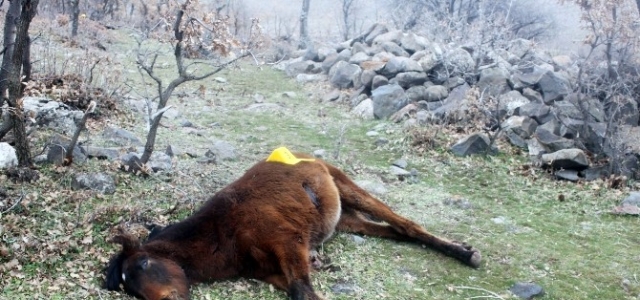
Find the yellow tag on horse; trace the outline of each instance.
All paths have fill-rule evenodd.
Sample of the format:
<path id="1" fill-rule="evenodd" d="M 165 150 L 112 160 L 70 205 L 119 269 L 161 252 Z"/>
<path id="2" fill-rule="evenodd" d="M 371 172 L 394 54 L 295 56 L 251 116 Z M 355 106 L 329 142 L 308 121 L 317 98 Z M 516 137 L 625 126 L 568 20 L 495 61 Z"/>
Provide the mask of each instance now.
<path id="1" fill-rule="evenodd" d="M 294 165 L 302 161 L 315 161 L 315 159 L 303 158 L 298 158 L 285 147 L 281 147 L 274 150 L 266 160 L 268 162 L 278 162 L 291 165 Z"/>

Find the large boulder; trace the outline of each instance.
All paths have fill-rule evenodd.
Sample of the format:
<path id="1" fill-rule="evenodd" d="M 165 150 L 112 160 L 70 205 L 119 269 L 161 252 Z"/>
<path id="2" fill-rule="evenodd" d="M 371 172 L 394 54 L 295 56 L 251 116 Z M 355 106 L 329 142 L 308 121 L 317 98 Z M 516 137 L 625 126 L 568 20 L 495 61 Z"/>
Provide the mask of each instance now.
<path id="1" fill-rule="evenodd" d="M 426 87 L 426 92 L 424 100 L 428 102 L 440 101 L 445 99 L 449 94 L 447 88 L 441 85 L 434 85 L 427 88 Z"/>
<path id="2" fill-rule="evenodd" d="M 403 88 L 396 84 L 389 84 L 377 88 L 372 91 L 372 98 L 374 109 L 374 114 L 376 118 L 385 119 L 389 117 L 408 104 L 408 99 Z"/>
<path id="3" fill-rule="evenodd" d="M 374 114 L 374 110 L 373 101 L 369 98 L 364 100 L 357 105 L 352 109 L 351 113 L 356 116 L 366 120 L 374 119 L 375 118 Z"/>
<path id="4" fill-rule="evenodd" d="M 407 72 L 423 72 L 422 66 L 417 62 L 409 58 L 405 57 L 393 57 L 387 62 L 385 66 L 380 72 L 380 74 L 388 77 L 389 78 L 393 77 L 400 73 Z"/>
<path id="5" fill-rule="evenodd" d="M 462 48 L 455 48 L 447 51 L 445 55 L 446 61 L 445 65 L 451 75 L 465 75 L 473 71 L 475 67 L 475 61 L 471 55 L 468 51 Z"/>
<path id="6" fill-rule="evenodd" d="M 356 82 L 360 79 L 360 75 L 362 71 L 358 65 L 348 63 L 344 61 L 340 61 L 332 67 L 329 73 L 329 81 L 335 86 L 341 88 L 348 88 L 353 87 Z"/>
<path id="7" fill-rule="evenodd" d="M 509 74 L 505 73 L 505 71 L 499 68 L 489 68 L 481 71 L 479 80 L 477 84 L 483 94 L 494 96 L 498 96 L 507 92 L 511 90 L 510 89 L 507 80 L 509 78 Z"/>
<path id="8" fill-rule="evenodd" d="M 428 46 L 429 42 L 425 37 L 414 34 L 416 33 L 409 32 L 402 35 L 400 39 L 399 44 L 402 48 L 410 54 L 413 54 L 419 51 L 423 50 Z"/>
<path id="9" fill-rule="evenodd" d="M 426 87 L 422 85 L 417 85 L 419 86 L 413 86 L 406 90 L 405 92 L 407 96 L 411 102 L 418 102 L 418 101 L 426 99 L 427 95 L 427 89 Z"/>
<path id="10" fill-rule="evenodd" d="M 533 42 L 529 40 L 520 38 L 511 41 L 510 42 L 507 48 L 508 51 L 515 56 L 520 59 L 524 57 L 530 52 L 533 46 Z"/>
<path id="11" fill-rule="evenodd" d="M 518 91 L 514 90 L 498 96 L 500 107 L 499 107 L 501 115 L 507 114 L 508 115 L 513 115 L 516 110 L 520 107 L 529 103 L 530 101 L 522 95 Z"/>
<path id="12" fill-rule="evenodd" d="M 321 70 L 320 64 L 310 60 L 303 60 L 305 61 L 300 61 L 289 63 L 285 68 L 285 73 L 290 77 L 295 77 L 299 74 L 315 74 L 320 72 Z"/>
<path id="13" fill-rule="evenodd" d="M 448 97 L 444 100 L 442 105 L 437 108 L 433 111 L 435 116 L 439 118 L 444 118 L 447 116 L 456 115 L 465 111 L 468 107 L 466 103 L 467 99 L 467 93 L 471 88 L 468 84 L 464 84 L 450 91 Z"/>
<path id="14" fill-rule="evenodd" d="M 550 167 L 554 169 L 560 169 L 581 171 L 587 169 L 589 165 L 588 159 L 585 153 L 580 149 L 573 148 L 569 149 L 565 149 L 561 150 L 551 153 L 543 154 L 541 157 L 543 165 Z"/>
<path id="15" fill-rule="evenodd" d="M 539 142 L 548 148 L 552 151 L 556 151 L 575 147 L 575 143 L 574 140 L 565 138 L 554 134 L 551 132 L 540 127 L 538 127 L 535 132 L 535 136 Z"/>
<path id="16" fill-rule="evenodd" d="M 104 173 L 82 173 L 74 176 L 71 183 L 71 188 L 78 190 L 84 189 L 93 190 L 103 194 L 111 194 L 115 193 L 116 189 L 115 180 L 111 175 Z"/>
<path id="17" fill-rule="evenodd" d="M 557 73 L 550 71 L 546 71 L 543 75 L 538 82 L 539 87 L 543 97 L 543 101 L 548 104 L 561 100 L 572 92 L 569 81 Z"/>
<path id="18" fill-rule="evenodd" d="M 371 85 L 371 90 L 374 90 L 378 88 L 379 87 L 390 84 L 389 83 L 389 79 L 387 79 L 387 77 L 380 75 L 375 75 L 372 80 Z"/>
<path id="19" fill-rule="evenodd" d="M 18 164 L 18 161 L 15 149 L 9 144 L 4 142 L 0 142 L 0 169 L 3 169 L 15 166 Z"/>
<path id="20" fill-rule="evenodd" d="M 421 85 L 427 81 L 427 77 L 426 73 L 422 72 L 404 72 L 398 74 L 388 82 L 395 83 L 401 86 L 406 89 L 412 86 Z"/>
<path id="21" fill-rule="evenodd" d="M 539 124 L 544 124 L 554 119 L 554 115 L 551 112 L 551 108 L 544 104 L 539 102 L 530 102 L 518 107 L 514 110 L 514 114 L 516 115 L 529 117 L 536 121 Z"/>
<path id="22" fill-rule="evenodd" d="M 84 114 L 82 111 L 73 110 L 71 107 L 65 104 L 45 98 L 27 97 L 23 97 L 23 109 L 26 116 L 33 116 L 39 126 L 47 127 L 59 133 L 70 136 L 73 135 L 77 128 L 76 124 L 83 118 Z"/>
<path id="23" fill-rule="evenodd" d="M 127 130 L 120 128 L 112 127 L 108 127 L 103 130 L 102 135 L 105 139 L 117 145 L 122 146 L 142 146 L 143 144 L 141 140 L 133 133 Z"/>
<path id="24" fill-rule="evenodd" d="M 480 133 L 475 133 L 464 138 L 460 140 L 455 144 L 451 148 L 452 153 L 457 156 L 466 156 L 480 154 L 491 154 L 496 152 L 496 150 L 491 148 L 490 141 L 488 137 L 484 134 Z"/>
<path id="25" fill-rule="evenodd" d="M 387 25 L 383 23 L 376 23 L 369 28 L 363 40 L 367 45 L 371 46 L 374 40 L 379 36 L 388 32 L 389 32 L 389 29 Z"/>

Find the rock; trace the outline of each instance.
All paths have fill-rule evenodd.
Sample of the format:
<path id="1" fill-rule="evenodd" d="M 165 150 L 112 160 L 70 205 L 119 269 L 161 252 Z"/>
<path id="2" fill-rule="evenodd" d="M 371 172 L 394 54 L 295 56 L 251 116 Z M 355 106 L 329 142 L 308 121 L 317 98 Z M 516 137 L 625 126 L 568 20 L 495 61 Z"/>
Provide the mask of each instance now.
<path id="1" fill-rule="evenodd" d="M 457 207 L 461 209 L 466 210 L 474 208 L 473 204 L 467 199 L 461 198 L 448 198 L 443 201 L 443 205 L 453 206 Z"/>
<path id="2" fill-rule="evenodd" d="M 118 148 L 92 147 L 94 146 L 81 146 L 83 152 L 88 158 L 105 159 L 112 161 L 116 159 L 120 156 L 120 149 Z"/>
<path id="3" fill-rule="evenodd" d="M 399 73 L 408 72 L 423 72 L 422 66 L 417 62 L 407 57 L 393 57 L 387 62 L 385 66 L 380 72 L 380 74 L 389 78 L 394 77 Z"/>
<path id="4" fill-rule="evenodd" d="M 515 56 L 520 59 L 524 57 L 525 55 L 529 53 L 533 46 L 533 42 L 529 40 L 521 38 L 517 38 L 519 39 L 511 40 L 507 48 L 508 51 Z"/>
<path id="5" fill-rule="evenodd" d="M 88 189 L 92 190 L 97 191 L 103 194 L 111 194 L 115 193 L 116 189 L 115 182 L 114 178 L 110 175 L 105 173 L 84 173 L 75 175 L 72 180 L 71 187 L 77 190 L 84 189 Z"/>
<path id="6" fill-rule="evenodd" d="M 408 164 L 406 160 L 401 158 L 402 159 L 398 159 L 393 162 L 392 165 L 403 169 L 407 169 L 406 168 Z"/>
<path id="7" fill-rule="evenodd" d="M 543 103 L 543 99 L 541 94 L 538 92 L 528 87 L 523 89 L 522 95 L 528 99 L 532 102 L 539 103 Z"/>
<path id="8" fill-rule="evenodd" d="M 330 102 L 338 100 L 341 98 L 342 94 L 339 89 L 334 89 L 334 90 L 326 94 L 322 97 L 322 100 L 325 102 Z"/>
<path id="9" fill-rule="evenodd" d="M 379 35 L 372 41 L 372 45 L 380 45 L 386 43 L 392 43 L 399 44 L 401 39 L 403 35 L 403 31 L 395 29 L 397 30 L 390 30 L 384 33 Z"/>
<path id="10" fill-rule="evenodd" d="M 48 146 L 46 162 L 51 163 L 55 165 L 60 166 L 64 165 L 66 158 L 67 153 L 66 148 L 68 143 L 61 144 L 59 143 L 53 143 Z M 73 150 L 72 156 L 72 160 L 74 164 L 81 164 L 87 161 L 87 157 L 80 147 L 76 146 Z"/>
<path id="11" fill-rule="evenodd" d="M 566 170 L 562 169 L 554 172 L 554 174 L 557 179 L 561 179 L 570 181 L 575 182 L 579 180 L 580 179 L 579 172 L 575 170 Z"/>
<path id="12" fill-rule="evenodd" d="M 546 166 L 555 169 L 575 170 L 580 171 L 587 169 L 589 165 L 588 159 L 585 153 L 580 149 L 572 148 L 574 149 L 565 149 L 557 151 L 552 153 L 544 154 L 541 157 L 542 163 Z"/>
<path id="13" fill-rule="evenodd" d="M 387 85 L 389 84 L 389 80 L 384 76 L 380 75 L 375 75 L 372 80 L 371 89 L 374 90 L 382 86 Z"/>
<path id="14" fill-rule="evenodd" d="M 517 135 L 524 139 L 530 138 L 535 131 L 538 125 L 533 119 L 526 116 L 513 116 L 502 122 L 501 126 L 504 131 L 512 131 Z"/>
<path id="15" fill-rule="evenodd" d="M 172 161 L 171 157 L 167 154 L 163 152 L 153 152 L 149 159 L 148 163 L 147 161 L 147 166 L 154 172 L 166 171 L 170 171 L 172 168 Z"/>
<path id="16" fill-rule="evenodd" d="M 352 242 L 357 245 L 361 245 L 365 243 L 366 239 L 357 235 L 352 234 L 348 236 Z"/>
<path id="17" fill-rule="evenodd" d="M 363 52 L 358 52 L 349 58 L 348 63 L 358 65 L 362 63 L 363 62 L 370 60 L 371 58 L 370 56 Z"/>
<path id="18" fill-rule="evenodd" d="M 140 139 L 131 132 L 127 130 L 119 128 L 112 127 L 108 127 L 104 129 L 102 134 L 104 138 L 120 146 L 142 146 L 143 144 Z"/>
<path id="19" fill-rule="evenodd" d="M 411 175 L 412 174 L 408 171 L 404 169 L 394 165 L 393 165 L 389 167 L 389 171 L 392 175 L 396 176 L 401 180 L 403 180 L 407 177 Z"/>
<path id="20" fill-rule="evenodd" d="M 370 46 L 372 45 L 374 40 L 379 36 L 388 32 L 389 32 L 389 29 L 387 25 L 383 23 L 376 23 L 369 28 L 364 38 L 364 42 L 368 45 Z"/>
<path id="21" fill-rule="evenodd" d="M 295 77 L 297 82 L 302 84 L 306 83 L 319 82 L 327 80 L 326 75 L 322 74 L 299 74 Z"/>
<path id="22" fill-rule="evenodd" d="M 500 114 L 505 116 L 505 114 L 509 116 L 514 115 L 518 108 L 525 105 L 531 102 L 526 98 L 521 95 L 520 92 L 513 90 L 515 91 L 509 91 L 499 96 L 498 95 Z"/>
<path id="23" fill-rule="evenodd" d="M 286 98 L 295 98 L 297 97 L 297 93 L 296 93 L 292 91 L 286 91 L 282 93 L 282 96 Z"/>
<path id="24" fill-rule="evenodd" d="M 326 150 L 324 149 L 318 149 L 313 151 L 313 156 L 317 158 L 324 159 L 326 156 Z"/>
<path id="25" fill-rule="evenodd" d="M 544 295 L 545 293 L 542 287 L 534 283 L 524 283 L 518 282 L 508 289 L 516 296 L 522 299 L 530 300 L 535 297 L 539 297 Z"/>
<path id="26" fill-rule="evenodd" d="M 369 180 L 355 180 L 355 183 L 361 188 L 375 195 L 380 196 L 381 196 L 387 193 L 387 189 L 385 188 L 383 184 Z"/>
<path id="27" fill-rule="evenodd" d="M 538 127 L 535 132 L 535 136 L 539 142 L 548 148 L 552 151 L 556 151 L 575 147 L 575 142 L 571 139 L 564 138 L 556 135 L 549 131 L 544 129 L 545 128 Z"/>
<path id="28" fill-rule="evenodd" d="M 344 61 L 340 61 L 331 68 L 329 72 L 329 81 L 335 86 L 343 89 L 353 87 L 356 82 L 360 79 L 360 75 L 362 71 L 358 65 L 348 63 Z"/>
<path id="29" fill-rule="evenodd" d="M 32 116 L 38 125 L 49 128 L 62 134 L 70 136 L 73 135 L 77 128 L 76 124 L 83 118 L 84 114 L 83 112 L 74 110 L 69 106 L 63 103 L 44 98 L 24 97 L 23 100 L 23 109 L 26 116 Z"/>
<path id="30" fill-rule="evenodd" d="M 135 173 L 144 173 L 148 172 L 144 165 L 140 159 L 140 156 L 134 152 L 130 152 L 125 154 L 118 157 L 118 161 L 119 161 L 121 166 L 120 168 L 126 172 Z"/>
<path id="31" fill-rule="evenodd" d="M 379 45 L 380 48 L 396 57 L 403 57 L 407 58 L 411 55 L 396 43 L 394 42 L 384 42 Z"/>
<path id="32" fill-rule="evenodd" d="M 481 71 L 479 80 L 477 84 L 481 91 L 487 95 L 498 96 L 507 92 L 511 90 L 507 82 L 508 75 L 502 70 L 498 68 L 489 68 Z"/>
<path id="33" fill-rule="evenodd" d="M 372 91 L 372 97 L 375 118 L 386 119 L 392 115 L 400 109 L 408 104 L 408 99 L 403 88 L 395 84 L 390 84 L 379 87 Z"/>
<path id="34" fill-rule="evenodd" d="M 375 119 L 373 102 L 371 99 L 367 98 L 354 107 L 351 112 L 354 115 L 366 120 L 370 120 Z"/>
<path id="35" fill-rule="evenodd" d="M 429 44 L 428 40 L 424 37 L 416 34 L 412 32 L 403 33 L 400 39 L 399 44 L 403 49 L 411 55 L 417 52 L 425 49 Z"/>
<path id="36" fill-rule="evenodd" d="M 467 83 L 450 91 L 449 95 L 443 102 L 442 106 L 438 107 L 433 111 L 435 116 L 439 118 L 443 119 L 448 116 L 455 115 L 459 113 L 463 113 L 467 108 L 466 102 L 467 100 L 467 93 L 470 89 L 470 87 Z"/>
<path id="37" fill-rule="evenodd" d="M 18 161 L 15 149 L 9 144 L 4 142 L 0 142 L 0 169 L 4 169 L 19 165 L 18 164 Z"/>
<path id="38" fill-rule="evenodd" d="M 478 154 L 492 154 L 496 152 L 495 149 L 490 149 L 490 141 L 488 137 L 484 134 L 479 133 L 475 133 L 464 138 L 460 140 L 455 144 L 451 148 L 452 153 L 457 156 L 466 156 Z"/>
<path id="39" fill-rule="evenodd" d="M 542 103 L 534 102 L 529 102 L 517 107 L 514 111 L 514 115 L 524 116 L 532 118 L 538 124 L 544 124 L 550 121 L 555 117 L 551 113 L 551 109 L 546 105 Z"/>
<path id="40" fill-rule="evenodd" d="M 640 112 L 638 109 L 638 104 L 635 99 L 629 97 L 617 96 L 612 101 L 608 103 L 607 111 L 608 115 L 619 124 L 624 125 L 638 126 L 640 119 Z"/>
<path id="41" fill-rule="evenodd" d="M 401 86 L 405 89 L 414 86 L 418 86 L 423 84 L 427 81 L 427 77 L 426 73 L 422 72 L 403 72 L 398 74 L 388 82 L 394 84 L 395 83 Z"/>
<path id="42" fill-rule="evenodd" d="M 318 63 L 308 60 L 300 61 L 291 63 L 287 65 L 285 69 L 285 73 L 290 77 L 295 77 L 299 74 L 307 73 L 308 74 L 315 74 L 319 73 L 323 69 Z"/>
<path id="43" fill-rule="evenodd" d="M 365 70 L 367 69 L 363 70 L 360 76 L 360 84 L 368 88 L 372 88 L 372 86 L 373 78 L 377 75 L 375 71 L 371 70 Z"/>
<path id="44" fill-rule="evenodd" d="M 530 156 L 536 157 L 543 154 L 551 152 L 548 147 L 547 147 L 538 141 L 538 139 L 534 137 L 526 141 L 527 145 L 528 152 Z"/>
<path id="45" fill-rule="evenodd" d="M 318 61 L 324 61 L 329 55 L 336 54 L 337 56 L 337 52 L 336 49 L 332 47 L 322 46 L 320 48 L 319 46 L 317 51 Z"/>
<path id="46" fill-rule="evenodd" d="M 441 85 L 434 85 L 427 88 L 426 88 L 424 101 L 425 100 L 428 102 L 432 102 L 444 100 L 449 94 L 447 88 Z"/>
<path id="47" fill-rule="evenodd" d="M 587 181 L 591 181 L 599 179 L 608 177 L 610 174 L 608 165 L 600 165 L 602 166 L 597 166 L 591 167 L 582 171 L 579 173 L 582 178 Z"/>
<path id="48" fill-rule="evenodd" d="M 640 207 L 640 192 L 638 191 L 633 191 L 635 192 L 630 192 L 629 196 L 626 197 L 621 203 L 621 205 L 634 205 Z"/>
<path id="49" fill-rule="evenodd" d="M 556 101 L 562 100 L 568 95 L 572 92 L 569 81 L 560 75 L 556 73 L 551 71 L 546 71 L 542 76 L 537 83 L 539 86 L 543 97 L 543 101 L 547 104 L 550 104 Z"/>
<path id="50" fill-rule="evenodd" d="M 205 157 L 214 158 L 216 162 L 227 160 L 236 160 L 237 156 L 235 147 L 229 143 L 225 141 L 218 140 L 214 141 L 212 145 L 205 154 Z"/>
<path id="51" fill-rule="evenodd" d="M 358 288 L 356 285 L 348 283 L 337 283 L 333 285 L 332 285 L 330 289 L 334 294 L 338 294 L 355 295 L 357 292 Z"/>
<path id="52" fill-rule="evenodd" d="M 446 53 L 443 57 L 445 57 L 447 61 L 446 66 L 448 70 L 450 75 L 446 77 L 449 77 L 459 75 L 464 75 L 469 73 L 473 71 L 475 67 L 475 61 L 471 55 L 468 51 L 460 47 L 451 50 Z"/>
<path id="53" fill-rule="evenodd" d="M 442 53 L 432 49 L 428 49 L 430 50 L 425 50 L 414 53 L 411 57 L 411 59 L 416 60 L 422 66 L 424 73 L 428 73 L 438 65 L 442 63 Z"/>
<path id="54" fill-rule="evenodd" d="M 421 85 L 416 85 L 418 86 L 413 86 L 406 90 L 405 93 L 408 98 L 411 102 L 417 102 L 421 100 L 423 100 L 427 98 L 427 89 L 425 86 Z"/>

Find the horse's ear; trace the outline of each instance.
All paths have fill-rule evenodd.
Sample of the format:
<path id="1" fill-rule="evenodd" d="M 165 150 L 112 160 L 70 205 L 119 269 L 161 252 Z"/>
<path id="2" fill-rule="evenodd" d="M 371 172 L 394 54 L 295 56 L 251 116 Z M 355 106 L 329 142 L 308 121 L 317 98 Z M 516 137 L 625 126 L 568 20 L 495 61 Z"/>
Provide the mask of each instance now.
<path id="1" fill-rule="evenodd" d="M 140 245 L 140 241 L 132 235 L 125 232 L 121 229 L 119 229 L 117 234 L 111 239 L 111 242 L 116 243 L 122 245 L 122 252 L 127 256 L 131 255 L 139 249 Z"/>

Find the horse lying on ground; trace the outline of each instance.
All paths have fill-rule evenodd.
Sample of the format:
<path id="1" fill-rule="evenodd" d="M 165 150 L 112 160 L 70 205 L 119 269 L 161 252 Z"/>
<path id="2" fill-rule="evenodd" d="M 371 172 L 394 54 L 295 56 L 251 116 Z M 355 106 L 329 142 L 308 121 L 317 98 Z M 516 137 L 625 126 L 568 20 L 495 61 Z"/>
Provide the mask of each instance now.
<path id="1" fill-rule="evenodd" d="M 107 269 L 106 289 L 119 291 L 121 283 L 127 293 L 148 300 L 168 300 L 189 299 L 189 286 L 193 283 L 239 277 L 254 278 L 271 284 L 288 293 L 290 300 L 316 300 L 322 298 L 315 293 L 310 281 L 311 252 L 330 237 L 336 230 L 423 244 L 474 268 L 479 266 L 481 259 L 480 252 L 467 245 L 442 239 L 426 231 L 423 227 L 395 213 L 386 205 L 358 186 L 339 169 L 321 160 L 302 154 L 293 155 L 284 148 L 279 148 L 265 161 L 257 163 L 240 178 L 211 197 L 196 213 L 184 220 L 152 233 L 144 245 L 131 235 L 121 232 L 112 239 L 122 245 L 122 251 L 111 259 Z M 372 217 L 385 223 L 371 221 Z"/>

